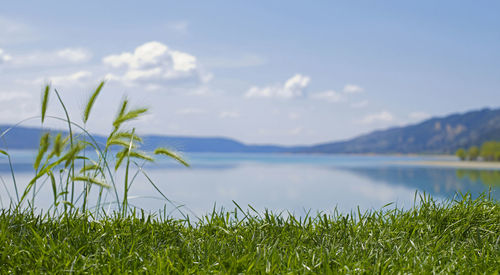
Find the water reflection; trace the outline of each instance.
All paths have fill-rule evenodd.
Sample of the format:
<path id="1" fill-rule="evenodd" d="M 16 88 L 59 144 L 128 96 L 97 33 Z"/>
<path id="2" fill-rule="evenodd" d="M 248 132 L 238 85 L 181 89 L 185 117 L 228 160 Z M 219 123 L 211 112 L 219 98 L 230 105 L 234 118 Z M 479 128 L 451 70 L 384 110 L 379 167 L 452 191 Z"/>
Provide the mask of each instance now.
<path id="1" fill-rule="evenodd" d="M 457 178 L 463 180 L 467 180 L 472 183 L 481 183 L 487 186 L 496 187 L 500 187 L 500 170 L 484 170 L 464 169 L 457 169 L 456 174 Z"/>
<path id="2" fill-rule="evenodd" d="M 450 198 L 459 192 L 465 193 L 468 192 L 475 196 L 488 191 L 490 186 L 492 187 L 492 193 L 493 197 L 499 199 L 499 194 L 498 190 L 500 177 L 500 171 L 476 170 L 467 170 L 447 168 L 421 167 L 393 166 L 385 167 L 362 167 L 342 168 L 346 171 L 366 178 L 372 181 L 381 182 L 397 186 L 404 186 L 416 190 L 423 191 L 437 197 L 443 197 Z"/>
<path id="3" fill-rule="evenodd" d="M 271 155 L 248 154 L 189 154 L 191 170 L 164 159 L 154 164 L 148 164 L 146 168 L 151 178 L 167 197 L 188 208 L 197 215 L 209 212 L 214 208 L 234 209 L 233 200 L 243 207 L 249 204 L 260 211 L 266 209 L 289 212 L 301 215 L 310 210 L 314 213 L 319 211 L 331 212 L 336 206 L 340 212 L 350 212 L 359 206 L 361 210 L 378 209 L 388 203 L 393 202 L 399 207 L 408 207 L 413 205 L 415 190 L 428 192 L 437 199 L 452 198 L 458 192 L 470 192 L 473 196 L 487 191 L 491 185 L 493 198 L 499 199 L 500 181 L 500 171 L 472 170 L 432 167 L 422 167 L 406 165 L 398 165 L 397 162 L 413 162 L 423 157 L 358 156 Z M 130 191 L 132 204 L 151 211 L 162 209 L 165 204 L 164 200 L 150 199 L 158 194 L 144 177 L 139 176 Z M 19 183 L 28 182 L 33 175 L 32 166 L 33 154 L 24 152 L 13 156 L 14 166 Z M 6 183 L 0 194 L 4 206 L 8 197 L 6 190 L 14 195 L 10 178 L 10 169 L 5 159 L 0 159 L 0 176 Z M 39 193 L 39 207 L 45 208 L 51 205 L 52 192 L 48 183 Z M 121 182 L 119 170 L 115 181 Z M 117 186 L 117 191 L 121 195 L 121 187 Z"/>

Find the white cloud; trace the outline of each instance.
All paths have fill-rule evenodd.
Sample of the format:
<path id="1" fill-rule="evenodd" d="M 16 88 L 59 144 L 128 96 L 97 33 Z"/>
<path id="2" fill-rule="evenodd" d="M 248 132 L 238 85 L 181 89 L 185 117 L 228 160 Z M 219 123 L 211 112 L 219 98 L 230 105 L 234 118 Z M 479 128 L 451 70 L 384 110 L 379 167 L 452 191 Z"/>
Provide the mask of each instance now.
<path id="1" fill-rule="evenodd" d="M 120 54 L 107 56 L 103 58 L 103 63 L 118 71 L 107 74 L 107 78 L 111 80 L 116 80 L 128 85 L 133 85 L 142 83 L 155 84 L 161 86 L 167 82 L 184 80 L 190 82 L 207 82 L 211 79 L 211 75 L 202 72 L 198 65 L 196 57 L 187 53 L 172 50 L 162 43 L 153 41 L 144 44 L 138 47 L 132 52 L 125 52 Z"/>
<path id="2" fill-rule="evenodd" d="M 382 111 L 377 113 L 370 114 L 364 117 L 361 121 L 361 123 L 368 124 L 379 122 L 390 122 L 394 120 L 394 116 L 389 112 L 385 110 Z"/>
<path id="3" fill-rule="evenodd" d="M 91 57 L 91 56 L 90 52 L 84 49 L 80 48 L 68 48 L 57 51 L 56 54 L 61 58 L 67 60 L 74 63 L 78 63 L 88 61 Z"/>
<path id="4" fill-rule="evenodd" d="M 28 99 L 31 97 L 30 94 L 23 92 L 0 92 L 0 102 L 5 102 L 20 99 Z"/>
<path id="5" fill-rule="evenodd" d="M 424 120 L 431 117 L 431 115 L 427 113 L 423 112 L 413 112 L 409 114 L 409 118 L 413 120 Z"/>
<path id="6" fill-rule="evenodd" d="M 363 108 L 367 106 L 368 105 L 368 101 L 366 100 L 362 101 L 361 101 L 353 103 L 350 106 L 353 108 Z"/>
<path id="7" fill-rule="evenodd" d="M 51 66 L 58 65 L 77 64 L 87 62 L 92 56 L 91 52 L 85 49 L 81 48 L 65 48 L 60 50 L 45 52 L 36 52 L 27 54 L 17 55 L 13 55 L 11 63 L 16 66 L 28 67 L 31 66 Z"/>
<path id="8" fill-rule="evenodd" d="M 80 71 L 70 74 L 53 76 L 46 78 L 39 78 L 34 81 L 38 85 L 43 85 L 43 84 L 48 82 L 55 86 L 69 86 L 77 84 L 82 84 L 86 83 L 91 80 L 92 74 L 91 72 L 87 71 Z"/>
<path id="9" fill-rule="evenodd" d="M 289 79 L 287 81 L 284 86 L 284 88 L 281 92 L 281 96 L 287 97 L 294 96 L 301 96 L 303 93 L 303 91 L 307 86 L 310 81 L 309 77 L 298 74 L 296 74 L 296 75 Z"/>
<path id="10" fill-rule="evenodd" d="M 225 118 L 239 118 L 240 116 L 241 115 L 237 112 L 233 111 L 223 111 L 219 113 L 219 117 L 224 119 Z"/>
<path id="11" fill-rule="evenodd" d="M 349 94 L 360 93 L 364 91 L 365 90 L 361 87 L 356 85 L 350 84 L 346 84 L 343 89 L 343 92 Z"/>
<path id="12" fill-rule="evenodd" d="M 333 103 L 342 101 L 344 99 L 343 95 L 335 91 L 331 90 L 323 92 L 313 94 L 311 97 L 316 99 L 323 100 L 330 102 L 334 102 Z"/>
<path id="13" fill-rule="evenodd" d="M 6 108 L 0 110 L 0 121 L 1 123 L 12 124 L 20 121 L 25 118 L 34 116 L 37 114 L 36 109 L 32 108 L 32 106 L 30 106 L 20 103 L 22 104 L 17 104 L 16 108 L 11 110 Z"/>
<path id="14" fill-rule="evenodd" d="M 296 74 L 285 82 L 283 85 L 268 86 L 264 87 L 259 87 L 255 86 L 250 88 L 245 95 L 246 98 L 270 98 L 272 97 L 289 99 L 303 96 L 304 92 L 308 85 L 310 81 L 310 77 L 299 74 Z"/>
<path id="15" fill-rule="evenodd" d="M 260 88 L 256 86 L 254 86 L 250 88 L 245 95 L 246 98 L 261 97 L 271 97 L 275 96 L 275 90 L 279 89 L 279 87 L 268 87 Z"/>
<path id="16" fill-rule="evenodd" d="M 20 121 L 29 117 L 35 116 L 39 111 L 37 106 L 39 97 L 37 96 L 35 101 L 33 96 L 27 93 L 19 92 L 0 92 L 0 103 L 2 103 L 2 108 L 0 108 L 0 123 L 14 124 Z"/>
<path id="17" fill-rule="evenodd" d="M 205 112 L 204 110 L 196 108 L 185 108 L 177 111 L 177 114 L 182 115 L 195 115 L 204 114 Z"/>
<path id="18" fill-rule="evenodd" d="M 0 64 L 2 64 L 2 63 L 10 61 L 12 58 L 12 57 L 4 52 L 3 49 L 0 48 Z"/>

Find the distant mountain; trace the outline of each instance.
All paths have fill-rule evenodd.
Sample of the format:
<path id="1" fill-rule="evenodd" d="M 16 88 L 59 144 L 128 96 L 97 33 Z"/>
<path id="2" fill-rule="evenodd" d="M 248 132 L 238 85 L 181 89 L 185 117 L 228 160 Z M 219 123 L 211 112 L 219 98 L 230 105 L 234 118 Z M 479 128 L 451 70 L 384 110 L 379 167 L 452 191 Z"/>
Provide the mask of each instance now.
<path id="1" fill-rule="evenodd" d="M 484 142 L 490 140 L 500 140 L 500 109 L 484 109 L 477 111 L 473 111 L 461 114 L 455 114 L 439 118 L 432 118 L 417 124 L 408 126 L 391 128 L 387 130 L 380 130 L 345 141 L 321 144 L 297 150 L 297 152 L 308 153 L 425 153 L 454 153 L 459 147 L 468 147 L 474 145 L 480 145 Z"/>
<path id="2" fill-rule="evenodd" d="M 9 130 L 9 128 L 13 125 L 0 125 L 0 135 L 5 131 L 10 130 L 0 139 L 0 148 L 19 149 L 33 149 L 38 148 L 40 141 L 41 132 L 40 128 L 20 127 L 14 127 Z"/>
<path id="3" fill-rule="evenodd" d="M 142 149 L 147 150 L 151 150 L 158 147 L 167 147 L 186 152 L 230 152 L 253 153 L 266 153 L 289 152 L 300 148 L 295 147 L 292 149 L 291 147 L 268 145 L 248 145 L 232 139 L 217 137 L 193 137 L 173 136 L 143 135 L 144 145 Z M 19 149 L 37 149 L 39 144 L 39 140 L 42 133 L 41 129 L 37 128 L 17 126 L 11 129 L 0 141 L 0 148 Z M 94 135 L 94 138 L 99 142 L 104 144 L 105 140 L 105 136 Z M 0 125 L 0 134 L 11 127 L 11 125 Z M 55 133 L 61 131 L 52 130 L 48 130 Z M 67 134 L 67 132 L 62 133 Z"/>
<path id="4" fill-rule="evenodd" d="M 388 153 L 454 153 L 458 148 L 479 145 L 488 140 L 500 140 L 500 109 L 484 109 L 478 111 L 474 111 L 461 114 L 455 114 L 440 118 L 432 118 L 417 124 L 401 127 L 396 127 L 385 130 L 380 130 L 345 141 L 326 143 L 317 145 L 292 147 L 269 145 L 248 145 L 232 139 L 217 137 L 194 137 L 172 136 L 148 135 L 144 136 L 144 149 L 147 150 L 162 146 L 173 148 L 186 152 L 230 152 L 253 153 L 375 153 L 383 154 Z M 11 149 L 37 149 L 41 132 L 40 128 L 14 127 L 0 142 L 0 148 L 5 148 L 5 144 Z M 0 125 L 0 133 L 10 127 L 9 125 Z M 106 139 L 102 136 L 95 135 L 95 137 L 100 143 Z"/>
<path id="5" fill-rule="evenodd" d="M 143 137 L 144 141 L 145 149 L 151 149 L 159 147 L 169 147 L 186 152 L 217 152 L 226 153 L 230 152 L 253 153 L 268 153 L 289 152 L 293 150 L 297 150 L 297 148 L 271 145 L 248 145 L 232 139 L 219 137 L 194 137 L 172 136 L 149 135 Z"/>

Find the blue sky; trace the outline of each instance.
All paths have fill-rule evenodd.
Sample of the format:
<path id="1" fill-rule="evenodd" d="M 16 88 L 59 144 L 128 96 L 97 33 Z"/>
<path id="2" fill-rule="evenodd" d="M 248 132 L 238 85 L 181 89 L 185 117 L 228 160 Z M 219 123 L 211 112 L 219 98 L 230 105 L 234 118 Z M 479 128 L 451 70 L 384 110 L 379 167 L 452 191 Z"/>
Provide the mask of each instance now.
<path id="1" fill-rule="evenodd" d="M 38 1 L 10 1 L 3 4 L 0 17 L 0 123 L 10 123 L 39 113 L 40 90 L 43 84 L 49 82 L 62 93 L 74 118 L 78 120 L 86 97 L 101 79 L 107 79 L 106 87 L 92 116 L 89 128 L 100 133 L 106 132 L 120 100 L 125 94 L 137 104 L 151 107 L 151 113 L 136 124 L 142 132 L 174 135 L 225 136 L 251 143 L 306 144 L 345 139 L 373 130 L 414 123 L 429 117 L 487 107 L 500 107 L 500 3 L 484 1 L 377 1 L 197 1 L 88 1 L 82 2 Z M 54 100 L 49 111 L 56 115 L 61 113 Z M 33 120 L 26 125 L 38 125 L 39 121 Z"/>

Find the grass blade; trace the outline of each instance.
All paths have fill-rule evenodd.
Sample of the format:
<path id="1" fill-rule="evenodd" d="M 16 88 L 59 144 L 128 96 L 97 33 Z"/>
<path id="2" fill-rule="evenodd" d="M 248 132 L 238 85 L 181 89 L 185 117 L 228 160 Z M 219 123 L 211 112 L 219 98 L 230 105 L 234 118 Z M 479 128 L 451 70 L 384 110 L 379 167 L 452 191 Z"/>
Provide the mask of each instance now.
<path id="1" fill-rule="evenodd" d="M 47 132 L 41 137 L 40 142 L 39 151 L 36 158 L 34 165 L 35 170 L 38 170 L 38 168 L 44 155 L 47 151 L 49 146 L 50 141 L 49 140 L 50 134 Z"/>
<path id="2" fill-rule="evenodd" d="M 121 105 L 116 117 L 114 121 L 113 122 L 113 127 L 115 128 L 115 132 L 119 127 L 120 126 L 119 119 L 125 114 L 128 104 L 128 100 L 125 98 L 124 98 Z"/>
<path id="3" fill-rule="evenodd" d="M 83 116 L 83 122 L 85 123 L 87 122 L 92 108 L 94 104 L 96 99 L 103 87 L 105 83 L 105 81 L 101 81 L 101 82 L 94 92 L 90 97 L 86 105 Z"/>
<path id="4" fill-rule="evenodd" d="M 45 117 L 45 115 L 47 110 L 48 104 L 49 99 L 50 85 L 46 85 L 46 86 L 43 93 L 41 107 L 41 120 L 43 124 Z"/>
<path id="5" fill-rule="evenodd" d="M 148 108 L 139 108 L 132 110 L 118 117 L 117 118 L 113 123 L 113 125 L 116 129 L 117 128 L 123 123 L 128 121 L 133 120 L 137 118 L 142 114 L 146 113 L 148 110 Z"/>
<path id="6" fill-rule="evenodd" d="M 52 189 L 53 194 L 54 198 L 54 207 L 57 207 L 57 199 L 58 195 L 57 194 L 57 190 L 56 181 L 54 176 L 52 172 L 49 172 L 48 174 L 50 177 Z"/>
<path id="7" fill-rule="evenodd" d="M 127 158 L 128 153 L 128 149 L 126 148 L 116 154 L 116 160 L 117 158 L 115 165 L 115 171 L 117 171 L 123 161 L 126 156 Z"/>
<path id="8" fill-rule="evenodd" d="M 110 188 L 111 186 L 100 180 L 96 178 L 94 178 L 87 176 L 78 176 L 71 179 L 74 181 L 78 181 L 89 182 L 105 188 Z"/>
<path id="9" fill-rule="evenodd" d="M 124 131 L 120 131 L 113 134 L 112 137 L 114 139 L 125 139 L 129 140 L 132 139 L 136 142 L 141 142 L 143 141 L 142 138 L 136 135 L 131 133 L 131 132 Z"/>
<path id="10" fill-rule="evenodd" d="M 155 156 L 156 155 L 165 155 L 170 157 L 176 160 L 180 163 L 187 167 L 191 167 L 190 166 L 185 160 L 183 160 L 181 156 L 174 152 L 162 147 L 158 148 L 154 151 Z"/>

